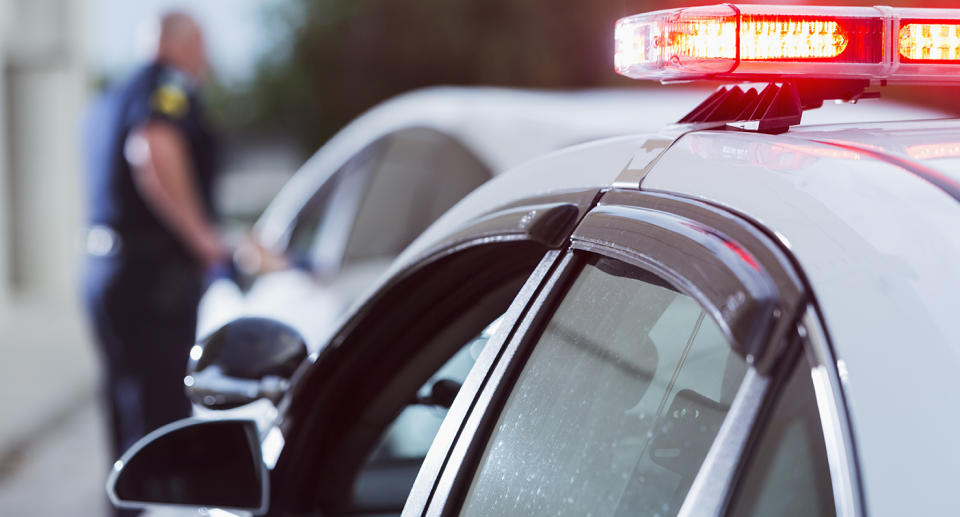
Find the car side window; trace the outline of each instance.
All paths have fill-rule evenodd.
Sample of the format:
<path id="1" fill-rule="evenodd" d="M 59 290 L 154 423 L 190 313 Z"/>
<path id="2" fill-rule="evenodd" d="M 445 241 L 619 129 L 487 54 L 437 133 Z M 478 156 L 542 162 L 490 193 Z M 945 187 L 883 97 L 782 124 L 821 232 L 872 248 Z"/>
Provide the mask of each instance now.
<path id="1" fill-rule="evenodd" d="M 393 133 L 386 142 L 382 155 L 371 175 L 351 230 L 343 259 L 345 263 L 395 256 L 428 226 L 456 202 L 491 177 L 490 171 L 467 149 L 447 135 L 425 128 L 412 128 Z"/>
<path id="2" fill-rule="evenodd" d="M 328 213 L 332 211 L 332 204 L 336 198 L 344 196 L 343 188 L 354 188 L 355 181 L 346 181 L 358 177 L 364 177 L 379 163 L 378 158 L 382 152 L 383 142 L 379 140 L 365 148 L 352 158 L 323 183 L 298 213 L 292 227 L 286 253 L 294 258 L 310 262 L 314 260 L 315 248 L 324 244 L 319 242 L 323 235 Z"/>
<path id="3" fill-rule="evenodd" d="M 368 465 L 411 459 L 422 460 L 426 455 L 434 437 L 437 433 L 454 397 L 459 390 L 484 346 L 502 321 L 502 316 L 486 327 L 482 332 L 467 343 L 458 351 L 418 389 L 416 395 L 384 432 L 378 445 L 368 460 Z"/>
<path id="4" fill-rule="evenodd" d="M 811 366 L 805 358 L 800 358 L 778 397 L 776 404 L 762 431 L 756 448 L 747 462 L 739 488 L 733 498 L 728 515 L 743 516 L 777 515 L 782 516 L 835 516 L 835 507 L 825 444 L 811 376 Z"/>
<path id="5" fill-rule="evenodd" d="M 308 256 L 309 252 L 318 236 L 320 225 L 331 195 L 340 177 L 334 177 L 323 185 L 311 198 L 300 211 L 292 228 L 286 252 L 294 256 Z"/>
<path id="6" fill-rule="evenodd" d="M 493 429 L 461 508 L 462 515 L 589 515 L 598 516 L 647 515 L 676 515 L 747 371 L 746 363 L 732 351 L 717 325 L 696 302 L 653 275 L 613 259 L 590 256 L 537 339 Z"/>
<path id="7" fill-rule="evenodd" d="M 353 488 L 354 510 L 377 509 L 384 510 L 401 508 L 432 443 L 455 397 L 480 353 L 502 321 L 500 316 L 462 347 L 421 386 L 381 435 L 377 444 L 356 477 Z"/>

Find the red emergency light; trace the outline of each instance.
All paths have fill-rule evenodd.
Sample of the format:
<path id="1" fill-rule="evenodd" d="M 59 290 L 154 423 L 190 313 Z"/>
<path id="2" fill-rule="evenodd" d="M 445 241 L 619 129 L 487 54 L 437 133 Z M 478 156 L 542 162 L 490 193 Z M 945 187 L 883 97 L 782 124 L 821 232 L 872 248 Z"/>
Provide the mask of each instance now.
<path id="1" fill-rule="evenodd" d="M 827 7 L 724 4 L 713 6 L 664 10 L 627 17 L 617 21 L 615 36 L 615 66 L 618 73 L 634 78 L 668 81 L 703 79 L 722 79 L 772 81 L 799 79 L 824 79 L 908 82 L 960 82 L 960 9 L 917 9 L 878 7 Z"/>

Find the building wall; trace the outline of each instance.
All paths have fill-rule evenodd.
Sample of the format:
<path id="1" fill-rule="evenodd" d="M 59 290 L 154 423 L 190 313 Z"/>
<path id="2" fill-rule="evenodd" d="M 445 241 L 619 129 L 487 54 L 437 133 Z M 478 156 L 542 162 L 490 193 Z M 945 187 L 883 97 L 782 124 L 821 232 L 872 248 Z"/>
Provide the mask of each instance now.
<path id="1" fill-rule="evenodd" d="M 4 200 L 0 217 L 0 257 L 0 297 L 11 303 L 28 302 L 70 307 L 75 299 L 79 236 L 83 221 L 82 192 L 82 170 L 79 152 L 79 121 L 85 101 L 85 80 L 82 49 L 82 0 L 0 0 L 3 21 L 2 76 L 0 147 L 2 170 L 0 174 L 0 194 Z"/>
<path id="2" fill-rule="evenodd" d="M 79 159 L 78 120 L 85 103 L 85 74 L 82 56 L 84 0 L 0 0 L 0 354 L 0 405 L 6 413 L 0 420 L 0 458 L 22 449 L 76 408 L 93 405 L 98 363 L 84 324 L 77 296 L 78 233 L 83 224 L 81 163 Z"/>

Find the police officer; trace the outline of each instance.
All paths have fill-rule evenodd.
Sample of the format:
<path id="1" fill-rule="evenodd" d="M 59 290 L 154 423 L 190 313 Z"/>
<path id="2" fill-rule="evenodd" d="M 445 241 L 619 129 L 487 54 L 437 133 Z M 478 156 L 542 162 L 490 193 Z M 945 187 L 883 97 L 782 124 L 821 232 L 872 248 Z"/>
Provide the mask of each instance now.
<path id="1" fill-rule="evenodd" d="M 211 187 L 215 165 L 214 141 L 197 96 L 197 87 L 207 74 L 203 35 L 195 20 L 182 12 L 172 12 L 159 19 L 153 60 L 123 82 L 108 90 L 91 108 L 85 129 L 85 147 L 88 172 L 89 229 L 86 240 L 85 299 L 105 364 L 106 390 L 115 458 L 137 439 L 154 428 L 191 414 L 182 383 L 189 350 L 195 339 L 196 314 L 204 272 L 225 263 L 228 253 L 212 222 Z"/>

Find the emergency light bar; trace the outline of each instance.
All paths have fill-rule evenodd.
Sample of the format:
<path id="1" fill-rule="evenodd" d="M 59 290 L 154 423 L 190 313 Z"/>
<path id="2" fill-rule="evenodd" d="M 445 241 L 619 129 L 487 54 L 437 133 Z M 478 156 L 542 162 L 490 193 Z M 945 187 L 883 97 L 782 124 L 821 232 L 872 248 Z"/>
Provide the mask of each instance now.
<path id="1" fill-rule="evenodd" d="M 826 7 L 723 4 L 714 6 L 662 10 L 619 19 L 615 32 L 615 66 L 618 73 L 632 78 L 668 81 L 703 79 L 728 79 L 748 81 L 770 81 L 800 79 L 826 79 L 904 82 L 960 82 L 960 9 L 930 9 L 875 7 Z"/>

